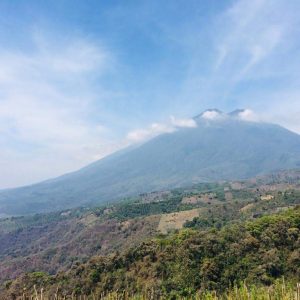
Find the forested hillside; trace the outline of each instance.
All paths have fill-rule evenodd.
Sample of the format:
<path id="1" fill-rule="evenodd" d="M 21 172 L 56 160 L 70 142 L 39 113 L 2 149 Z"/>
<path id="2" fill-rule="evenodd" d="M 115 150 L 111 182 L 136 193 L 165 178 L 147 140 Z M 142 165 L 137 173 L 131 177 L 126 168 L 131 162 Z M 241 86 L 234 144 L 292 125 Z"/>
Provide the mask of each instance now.
<path id="1" fill-rule="evenodd" d="M 300 196 L 299 171 L 295 170 L 252 179 L 245 181 L 210 183 L 204 183 L 180 189 L 143 194 L 135 198 L 125 199 L 118 203 L 105 205 L 95 208 L 89 208 L 85 207 L 54 213 L 4 219 L 0 219 L 0 282 L 14 278 L 25 272 L 43 271 L 52 274 L 69 269 L 74 265 L 82 263 L 95 255 L 107 255 L 111 253 L 124 251 L 160 234 L 167 234 L 185 227 L 193 227 L 201 230 L 212 227 L 218 229 L 227 224 L 254 219 L 261 216 L 282 211 L 300 204 Z"/>
<path id="2" fill-rule="evenodd" d="M 33 293 L 34 285 L 37 290 L 43 289 L 45 295 L 54 294 L 58 292 L 62 295 L 92 295 L 97 298 L 101 293 L 120 292 L 126 291 L 129 295 L 151 293 L 153 297 L 173 298 L 191 296 L 207 291 L 224 292 L 235 284 L 242 282 L 247 285 L 256 284 L 256 286 L 270 286 L 283 276 L 287 282 L 296 283 L 300 277 L 300 207 L 298 206 L 285 212 L 267 216 L 233 225 L 227 225 L 218 230 L 212 227 L 204 230 L 192 227 L 164 236 L 159 236 L 121 253 L 117 253 L 107 256 L 96 256 L 82 264 L 76 264 L 69 270 L 52 276 L 39 272 L 26 274 L 11 282 L 7 282 L 3 292 L 6 297 L 21 295 L 25 286 L 26 293 Z"/>

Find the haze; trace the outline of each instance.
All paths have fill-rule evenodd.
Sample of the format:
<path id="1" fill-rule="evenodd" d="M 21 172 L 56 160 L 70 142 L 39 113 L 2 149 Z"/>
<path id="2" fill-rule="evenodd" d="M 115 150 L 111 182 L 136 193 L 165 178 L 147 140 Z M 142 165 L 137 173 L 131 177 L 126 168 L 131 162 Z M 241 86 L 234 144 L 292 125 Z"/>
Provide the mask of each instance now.
<path id="1" fill-rule="evenodd" d="M 194 127 L 192 117 L 208 108 L 217 108 L 227 112 L 239 108 L 247 108 L 247 116 L 254 121 L 266 121 L 280 124 L 295 132 L 300 133 L 299 49 L 300 45 L 300 2 L 296 0 L 202 1 L 169 1 L 36 1 L 30 0 L 16 1 L 2 0 L 0 7 L 0 189 L 28 184 L 70 172 L 128 145 L 141 142 L 161 133 L 171 131 L 176 127 Z"/>

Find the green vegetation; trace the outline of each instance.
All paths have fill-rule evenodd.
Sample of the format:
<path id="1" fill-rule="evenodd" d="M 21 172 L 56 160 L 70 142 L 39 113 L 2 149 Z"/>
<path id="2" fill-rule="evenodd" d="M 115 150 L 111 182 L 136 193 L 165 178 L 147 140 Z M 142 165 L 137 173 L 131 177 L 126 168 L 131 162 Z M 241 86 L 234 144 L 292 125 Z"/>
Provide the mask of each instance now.
<path id="1" fill-rule="evenodd" d="M 245 283 L 251 291 L 255 288 L 263 293 L 284 276 L 287 282 L 294 286 L 299 280 L 300 259 L 299 252 L 299 217 L 300 191 L 300 173 L 296 171 L 277 173 L 279 174 L 242 181 L 197 184 L 192 186 L 169 191 L 161 191 L 142 194 L 134 198 L 128 198 L 116 203 L 93 208 L 83 207 L 59 212 L 22 217 L 0 219 L 0 284 L 1 288 L 0 299 L 7 299 L 14 294 L 19 296 L 24 287 L 34 295 L 42 289 L 45 295 L 55 295 L 57 287 L 62 295 L 89 295 L 93 300 L 93 294 L 102 293 L 121 298 L 125 290 L 129 299 L 133 295 L 141 297 L 149 293 L 167 298 L 198 297 L 200 292 L 208 297 L 215 297 L 214 290 L 220 299 L 224 299 L 224 295 L 237 290 L 232 286 L 237 285 L 242 289 Z M 11 296 L 2 297 L 2 292 Z"/>
<path id="2" fill-rule="evenodd" d="M 181 203 L 182 196 L 174 196 L 170 199 L 164 201 L 148 203 L 140 203 L 138 202 L 128 203 L 121 205 L 116 205 L 114 213 L 112 213 L 111 217 L 121 220 L 144 216 L 165 213 L 182 210 L 180 203 Z"/>
<path id="3" fill-rule="evenodd" d="M 39 291 L 42 287 L 45 293 L 54 293 L 59 288 L 61 295 L 96 295 L 113 293 L 117 291 L 122 294 L 135 295 L 144 295 L 151 292 L 154 298 L 173 299 L 188 298 L 199 299 L 269 299 L 267 295 L 273 295 L 274 299 L 291 299 L 295 287 L 300 277 L 300 206 L 294 208 L 281 213 L 262 217 L 255 220 L 237 224 L 227 225 L 218 230 L 214 228 L 203 230 L 195 228 L 186 228 L 168 235 L 161 235 L 121 253 L 116 253 L 109 256 L 97 256 L 82 264 L 76 264 L 66 272 L 61 272 L 54 276 L 37 273 L 24 275 L 6 285 L 5 295 L 19 295 L 20 291 L 25 287 L 27 291 L 32 291 L 35 285 Z M 284 277 L 289 284 L 278 283 Z"/>

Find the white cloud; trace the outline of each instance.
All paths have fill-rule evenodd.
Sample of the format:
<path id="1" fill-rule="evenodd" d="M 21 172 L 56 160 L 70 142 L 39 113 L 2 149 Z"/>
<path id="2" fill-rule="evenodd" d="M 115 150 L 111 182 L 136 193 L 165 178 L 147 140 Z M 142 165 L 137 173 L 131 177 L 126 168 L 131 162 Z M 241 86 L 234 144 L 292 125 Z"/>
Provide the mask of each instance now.
<path id="1" fill-rule="evenodd" d="M 210 99 L 214 107 L 220 105 L 234 109 L 233 102 L 237 106 L 252 106 L 259 115 L 254 115 L 247 112 L 243 113 L 242 118 L 253 121 L 262 120 L 281 124 L 299 133 L 300 123 L 295 112 L 299 111 L 299 74 L 300 60 L 298 55 L 300 18 L 297 12 L 300 8 L 300 1 L 245 0 L 233 1 L 232 6 L 216 17 L 214 32 L 214 55 L 212 71 L 207 77 L 207 81 L 203 86 L 208 87 L 199 93 L 202 99 Z M 285 96 L 290 89 L 294 90 L 298 89 L 293 95 L 294 98 Z M 279 108 L 278 112 L 275 108 Z"/>
<path id="2" fill-rule="evenodd" d="M 0 179 L 1 183 L 0 188 L 26 184 L 62 174 L 80 167 L 110 153 L 123 146 L 122 142 L 107 138 L 109 130 L 99 121 L 89 119 L 95 99 L 101 99 L 101 85 L 96 90 L 90 80 L 90 76 L 95 74 L 99 76 L 105 72 L 109 72 L 112 60 L 111 54 L 102 48 L 82 39 L 78 39 L 58 42 L 40 38 L 34 38 L 35 46 L 29 53 L 8 52 L 0 48 L 0 165 L 1 170 Z"/>
<path id="3" fill-rule="evenodd" d="M 219 112 L 214 110 L 208 110 L 204 112 L 201 116 L 203 118 L 209 120 L 214 120 L 220 118 L 221 116 Z"/>
<path id="4" fill-rule="evenodd" d="M 246 79 L 250 76 L 257 76 L 257 67 L 267 64 L 277 50 L 285 46 L 286 38 L 289 33 L 290 25 L 294 22 L 291 10 L 293 9 L 288 5 L 284 5 L 285 1 L 255 0 L 251 1 L 247 0 L 241 0 L 233 3 L 231 7 L 218 17 L 218 32 L 215 43 L 216 53 L 214 75 L 224 72 L 223 78 L 227 83 L 228 88 L 232 89 L 240 82 Z"/>
<path id="5" fill-rule="evenodd" d="M 170 116 L 170 120 L 168 122 L 164 123 L 153 123 L 149 126 L 146 128 L 142 129 L 138 129 L 131 131 L 128 133 L 126 138 L 128 142 L 132 143 L 136 143 L 143 142 L 161 134 L 166 133 L 171 133 L 179 129 L 180 128 L 193 128 L 197 127 L 197 123 L 192 119 L 180 119 L 173 117 L 175 116 Z"/>
<path id="6" fill-rule="evenodd" d="M 148 128 L 142 129 L 138 129 L 131 131 L 127 134 L 127 140 L 131 142 L 141 142 L 149 139 L 161 134 L 166 133 L 170 133 L 175 131 L 174 127 L 167 124 L 153 123 Z"/>
<path id="7" fill-rule="evenodd" d="M 190 128 L 194 128 L 197 127 L 197 124 L 194 119 L 178 119 L 173 116 L 170 117 L 171 123 L 174 127 Z"/>
<path id="8" fill-rule="evenodd" d="M 258 122 L 260 120 L 257 114 L 251 110 L 249 109 L 245 109 L 238 113 L 238 118 L 245 121 Z"/>

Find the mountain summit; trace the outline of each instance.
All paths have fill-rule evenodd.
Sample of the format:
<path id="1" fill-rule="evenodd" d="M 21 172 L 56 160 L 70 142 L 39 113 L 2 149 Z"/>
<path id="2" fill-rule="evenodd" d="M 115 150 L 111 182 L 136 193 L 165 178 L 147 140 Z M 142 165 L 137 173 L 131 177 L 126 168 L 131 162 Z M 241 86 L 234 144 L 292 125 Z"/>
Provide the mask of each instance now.
<path id="1" fill-rule="evenodd" d="M 204 111 L 200 114 L 194 117 L 195 120 L 198 120 L 202 118 L 203 119 L 215 119 L 216 117 L 224 115 L 225 114 L 221 111 L 217 109 L 208 109 Z"/>
<path id="2" fill-rule="evenodd" d="M 215 109 L 210 109 L 195 117 L 198 127 L 188 128 L 180 128 L 173 132 L 160 135 L 141 145 L 120 151 L 96 162 L 78 171 L 54 179 L 30 186 L 0 192 L 0 214 L 20 214 L 50 211 L 85 205 L 97 204 L 140 193 L 189 185 L 193 183 L 220 180 L 243 179 L 261 174 L 284 169 L 300 167 L 300 136 L 280 126 L 266 123 L 248 121 L 253 117 L 250 110 L 237 110 L 231 113 L 227 114 Z"/>
<path id="3" fill-rule="evenodd" d="M 225 113 L 217 109 L 208 109 L 193 118 L 197 121 L 206 120 L 219 120 L 238 119 L 245 121 L 258 121 L 258 119 L 252 110 L 248 109 L 237 109 L 231 112 L 227 113 Z"/>

